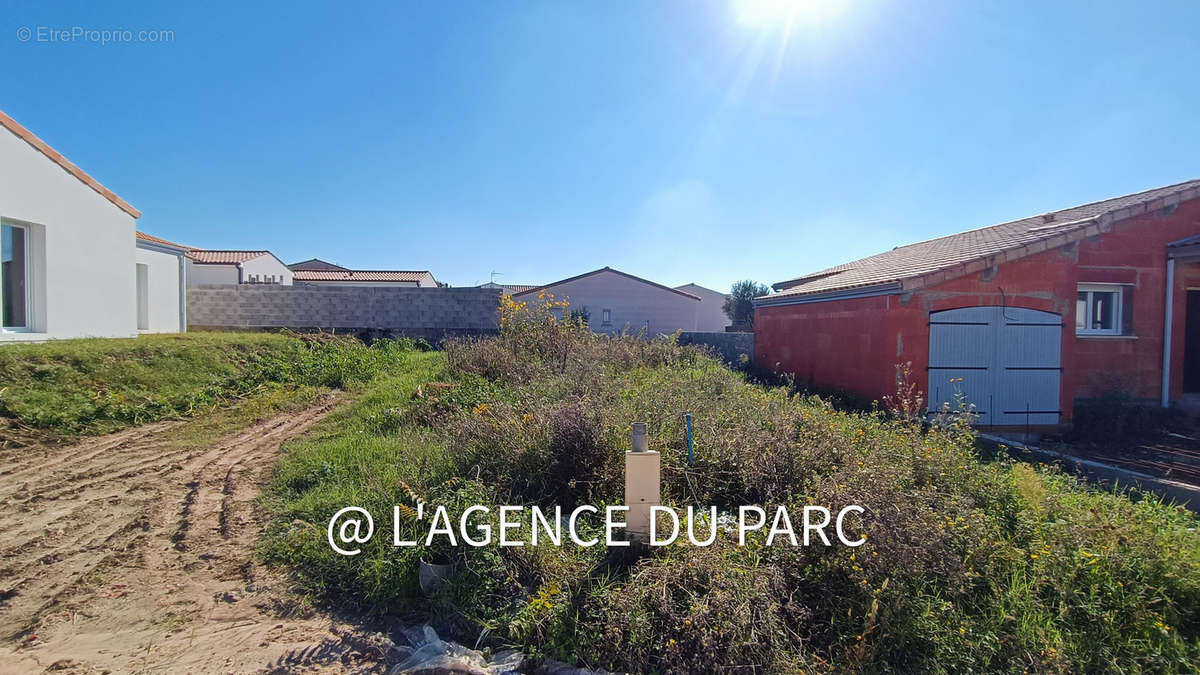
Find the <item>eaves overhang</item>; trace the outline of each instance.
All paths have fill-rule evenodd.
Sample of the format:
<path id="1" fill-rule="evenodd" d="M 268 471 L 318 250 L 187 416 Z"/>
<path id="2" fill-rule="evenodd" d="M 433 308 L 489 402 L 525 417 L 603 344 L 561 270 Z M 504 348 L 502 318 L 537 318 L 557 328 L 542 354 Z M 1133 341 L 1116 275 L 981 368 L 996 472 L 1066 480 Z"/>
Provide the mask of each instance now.
<path id="1" fill-rule="evenodd" d="M 842 289 L 826 292 L 807 294 L 790 294 L 774 296 L 760 296 L 754 300 L 754 307 L 772 307 L 805 304 L 899 294 L 904 291 L 900 282 L 889 283 L 857 288 Z"/>

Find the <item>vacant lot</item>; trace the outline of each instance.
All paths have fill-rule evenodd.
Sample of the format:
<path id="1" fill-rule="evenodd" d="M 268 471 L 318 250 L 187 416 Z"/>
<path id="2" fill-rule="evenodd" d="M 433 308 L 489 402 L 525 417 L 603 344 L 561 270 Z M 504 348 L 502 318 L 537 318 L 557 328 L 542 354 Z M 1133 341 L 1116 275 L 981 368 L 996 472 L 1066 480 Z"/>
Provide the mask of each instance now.
<path id="1" fill-rule="evenodd" d="M 291 447 L 269 492 L 275 518 L 262 549 L 268 561 L 286 566 L 314 597 L 341 607 L 428 617 L 467 644 L 510 645 L 590 667 L 639 672 L 875 672 L 887 670 L 927 672 L 1192 672 L 1200 661 L 1200 540 L 1195 515 L 1147 496 L 1099 493 L 1051 470 L 1007 460 L 981 461 L 968 429 L 928 429 L 888 416 L 843 413 L 780 388 L 759 387 L 696 351 L 662 341 L 599 338 L 543 309 L 509 305 L 499 339 L 448 346 L 442 386 L 416 388 L 414 382 L 377 381 L 352 407 Z M 742 547 L 727 533 L 706 549 L 678 543 L 639 557 L 580 547 L 393 548 L 389 536 L 378 536 L 354 559 L 333 554 L 324 540 L 325 523 L 342 506 L 365 506 L 390 528 L 392 504 L 411 510 L 419 500 L 448 506 L 454 522 L 469 504 L 605 505 L 622 501 L 622 455 L 632 420 L 649 422 L 652 448 L 663 453 L 663 501 L 680 507 L 715 505 L 727 513 L 744 504 L 863 504 L 867 544 L 858 548 L 769 546 L 754 536 Z M 417 560 L 448 556 L 460 566 L 449 584 L 427 598 L 417 584 Z M 681 412 L 695 416 L 695 462 L 689 467 Z M 425 529 L 403 516 L 400 535 L 410 538 Z"/>
<path id="2" fill-rule="evenodd" d="M 0 350 L 5 372 L 18 374 L 8 389 L 9 412 L 57 408 L 59 417 L 30 416 L 9 420 L 22 435 L 4 449 L 0 480 L 0 530 L 6 533 L 0 549 L 0 662 L 6 672 L 255 672 L 368 671 L 383 667 L 387 647 L 355 627 L 337 624 L 290 591 L 287 580 L 262 568 L 252 555 L 264 521 L 257 500 L 278 461 L 281 445 L 325 418 L 342 400 L 355 397 L 364 383 L 385 370 L 421 378 L 440 357 L 386 342 L 369 348 L 360 343 L 257 335 L 197 335 L 130 341 L 78 341 Z M 120 392 L 131 410 L 150 400 L 163 404 L 140 409 L 167 420 L 65 443 L 70 434 L 138 421 L 115 413 L 126 408 L 96 407 L 90 391 Z M 175 405 L 212 386 L 211 399 L 191 408 Z M 46 422 L 32 433 L 56 442 L 32 441 L 28 424 Z M 41 367 L 54 370 L 54 379 L 36 375 Z M 329 390 L 335 382 L 350 391 Z"/>

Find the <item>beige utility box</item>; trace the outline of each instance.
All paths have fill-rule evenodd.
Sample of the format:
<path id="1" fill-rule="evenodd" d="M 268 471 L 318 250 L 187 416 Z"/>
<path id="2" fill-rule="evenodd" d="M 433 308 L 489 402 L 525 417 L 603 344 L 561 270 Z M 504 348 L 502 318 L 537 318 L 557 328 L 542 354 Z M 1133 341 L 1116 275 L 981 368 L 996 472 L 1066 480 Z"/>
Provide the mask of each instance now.
<path id="1" fill-rule="evenodd" d="M 631 538 L 646 541 L 649 537 L 651 507 L 660 504 L 661 498 L 660 473 L 660 453 L 647 450 L 646 423 L 634 423 L 632 449 L 625 456 L 625 503 L 629 508 L 627 519 L 627 529 Z"/>

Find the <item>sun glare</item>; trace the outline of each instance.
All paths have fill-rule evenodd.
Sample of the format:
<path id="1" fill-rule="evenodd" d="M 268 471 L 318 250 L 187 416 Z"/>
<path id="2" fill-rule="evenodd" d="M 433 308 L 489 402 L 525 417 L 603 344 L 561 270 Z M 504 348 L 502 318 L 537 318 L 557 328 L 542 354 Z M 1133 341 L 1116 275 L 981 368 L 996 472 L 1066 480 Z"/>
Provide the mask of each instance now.
<path id="1" fill-rule="evenodd" d="M 841 0 L 734 0 L 734 9 L 739 23 L 744 26 L 755 28 L 769 28 L 786 27 L 801 19 L 813 20 L 821 17 L 834 9 L 833 5 L 840 4 Z"/>

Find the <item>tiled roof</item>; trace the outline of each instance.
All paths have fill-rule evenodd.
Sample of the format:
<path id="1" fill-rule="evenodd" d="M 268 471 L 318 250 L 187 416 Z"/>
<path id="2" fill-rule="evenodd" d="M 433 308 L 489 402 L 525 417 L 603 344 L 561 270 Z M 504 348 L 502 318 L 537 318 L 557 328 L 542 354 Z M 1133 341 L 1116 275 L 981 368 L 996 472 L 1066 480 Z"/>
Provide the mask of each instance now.
<path id="1" fill-rule="evenodd" d="M 426 271 L 376 270 L 295 270 L 292 275 L 296 281 L 367 281 L 390 282 L 418 282 L 432 278 L 431 272 Z"/>
<path id="2" fill-rule="evenodd" d="M 768 302 L 780 297 L 822 293 L 901 282 L 907 287 L 908 281 L 944 272 L 949 279 L 956 268 L 967 274 L 966 264 L 982 260 L 994 264 L 1077 240 L 1088 234 L 1087 229 L 1144 213 L 1150 209 L 1200 197 L 1200 179 L 1115 198 L 898 247 L 886 252 L 775 284 L 774 288 L 782 292 L 761 299 Z M 1003 254 L 1004 260 L 990 260 Z"/>
<path id="3" fill-rule="evenodd" d="M 185 250 L 192 251 L 191 247 L 179 244 L 139 231 L 136 234 L 137 239 Z"/>
<path id="4" fill-rule="evenodd" d="M 606 266 L 602 268 L 571 277 L 541 286 L 530 287 L 521 291 L 513 292 L 512 296 L 521 295 L 552 288 L 559 285 L 605 272 L 609 272 L 655 287 L 699 301 L 702 300 L 698 296 L 676 289 L 630 274 Z"/>
<path id="5" fill-rule="evenodd" d="M 188 257 L 198 264 L 237 264 L 266 255 L 270 255 L 269 251 L 261 250 L 254 251 L 244 250 L 214 250 L 192 249 L 188 252 Z"/>
<path id="6" fill-rule="evenodd" d="M 140 218 L 141 212 L 123 200 L 110 190 L 106 188 L 27 129 L 6 114 L 0 111 L 0 124 L 60 166 L 69 173 L 134 218 Z"/>
<path id="7" fill-rule="evenodd" d="M 535 285 L 507 284 L 500 284 L 501 287 L 504 292 L 511 295 L 525 292 L 539 287 Z"/>
<path id="8" fill-rule="evenodd" d="M 488 282 L 477 286 L 481 288 L 492 288 L 500 290 L 504 293 L 510 295 L 515 295 L 541 287 L 539 285 L 517 284 L 501 284 L 493 282 Z"/>

